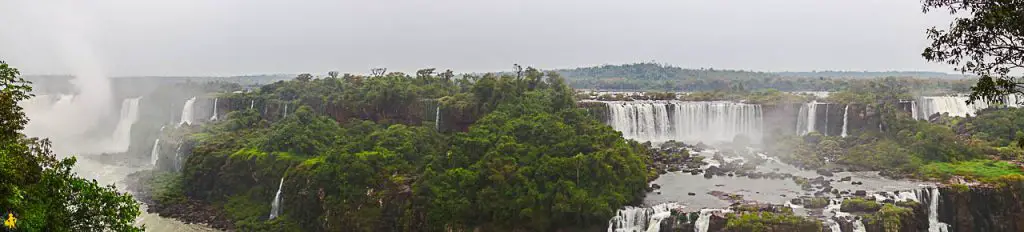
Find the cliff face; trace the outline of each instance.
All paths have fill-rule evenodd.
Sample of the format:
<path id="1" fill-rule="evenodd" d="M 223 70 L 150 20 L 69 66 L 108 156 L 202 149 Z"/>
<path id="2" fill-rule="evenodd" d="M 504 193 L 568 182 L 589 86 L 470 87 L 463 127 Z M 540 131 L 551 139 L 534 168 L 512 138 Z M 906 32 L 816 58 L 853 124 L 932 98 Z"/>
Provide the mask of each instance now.
<path id="1" fill-rule="evenodd" d="M 950 231 L 985 231 L 998 232 L 1002 231 L 1011 232 L 1024 231 L 1024 181 L 1016 181 L 1002 186 L 974 186 L 968 187 L 961 185 L 951 185 L 940 188 L 939 220 L 950 225 Z"/>

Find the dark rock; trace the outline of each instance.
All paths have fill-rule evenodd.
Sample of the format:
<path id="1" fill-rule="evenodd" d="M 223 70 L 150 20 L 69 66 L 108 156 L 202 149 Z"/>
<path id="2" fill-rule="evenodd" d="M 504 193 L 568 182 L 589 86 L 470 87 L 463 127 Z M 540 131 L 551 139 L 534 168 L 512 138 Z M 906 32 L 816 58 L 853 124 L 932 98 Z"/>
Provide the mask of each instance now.
<path id="1" fill-rule="evenodd" d="M 859 196 L 863 197 L 867 195 L 867 192 L 863 190 L 856 190 L 853 194 L 853 195 L 858 196 Z"/>
<path id="2" fill-rule="evenodd" d="M 695 196 L 696 194 L 692 192 L 689 192 L 688 195 L 691 196 Z"/>
<path id="3" fill-rule="evenodd" d="M 654 189 L 661 189 L 661 186 L 657 184 L 651 184 L 651 188 Z"/>
<path id="4" fill-rule="evenodd" d="M 848 176 L 846 177 L 844 177 L 840 179 L 840 182 L 847 181 L 851 181 L 852 179 L 852 177 Z"/>
<path id="5" fill-rule="evenodd" d="M 816 173 L 823 176 L 831 177 L 833 176 L 833 172 L 828 170 L 823 169 L 819 169 L 815 171 L 817 172 Z"/>

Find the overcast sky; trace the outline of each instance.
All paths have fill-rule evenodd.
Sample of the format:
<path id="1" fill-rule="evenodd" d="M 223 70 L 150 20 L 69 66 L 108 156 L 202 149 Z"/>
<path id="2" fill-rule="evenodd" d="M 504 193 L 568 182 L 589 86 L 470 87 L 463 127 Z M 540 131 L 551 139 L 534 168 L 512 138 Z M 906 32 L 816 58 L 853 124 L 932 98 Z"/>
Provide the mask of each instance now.
<path id="1" fill-rule="evenodd" d="M 952 71 L 948 66 L 926 62 L 919 55 L 928 42 L 924 33 L 926 27 L 947 25 L 951 17 L 938 13 L 923 14 L 918 0 L 641 0 L 619 1 L 591 0 L 529 0 L 507 1 L 483 0 L 356 0 L 340 1 L 200 0 L 106 0 L 84 1 L 58 0 L 1 0 L 0 11 L 0 58 L 30 74 L 74 73 L 86 68 L 113 76 L 136 75 L 226 75 L 339 71 L 365 74 L 371 67 L 386 67 L 391 70 L 408 71 L 428 67 L 466 72 L 508 70 L 514 62 L 544 69 L 651 61 L 693 68 L 706 67 L 769 71 L 847 70 L 907 70 Z"/>

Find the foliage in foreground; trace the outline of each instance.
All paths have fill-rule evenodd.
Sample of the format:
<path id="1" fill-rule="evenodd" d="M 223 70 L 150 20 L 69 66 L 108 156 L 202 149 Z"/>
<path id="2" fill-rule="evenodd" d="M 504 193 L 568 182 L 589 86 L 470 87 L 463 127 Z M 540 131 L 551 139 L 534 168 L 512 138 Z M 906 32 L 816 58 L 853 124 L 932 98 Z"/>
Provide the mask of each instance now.
<path id="1" fill-rule="evenodd" d="M 115 186 L 101 186 L 94 180 L 87 180 L 75 175 L 71 170 L 76 161 L 74 157 L 57 160 L 49 149 L 49 141 L 25 137 L 21 132 L 28 120 L 16 102 L 31 98 L 29 83 L 18 77 L 19 71 L 0 61 L 0 211 L 3 215 L 12 214 L 18 219 L 15 225 L 14 231 L 139 231 L 143 229 L 134 226 L 134 220 L 140 213 L 138 205 L 129 194 L 117 192 Z"/>

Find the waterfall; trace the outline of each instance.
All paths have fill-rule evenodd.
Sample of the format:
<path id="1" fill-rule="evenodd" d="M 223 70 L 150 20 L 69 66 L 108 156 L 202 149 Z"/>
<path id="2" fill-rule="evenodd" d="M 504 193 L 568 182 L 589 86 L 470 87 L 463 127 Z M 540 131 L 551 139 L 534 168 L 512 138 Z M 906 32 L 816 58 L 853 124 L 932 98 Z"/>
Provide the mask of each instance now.
<path id="1" fill-rule="evenodd" d="M 1017 99 L 1020 99 L 1020 95 L 1019 97 L 1018 94 L 1009 94 L 1003 97 L 1003 104 L 1007 107 L 1012 107 L 1017 108 L 1021 106 L 1020 101 Z"/>
<path id="2" fill-rule="evenodd" d="M 671 140 L 681 141 L 724 142 L 732 141 L 739 135 L 744 135 L 754 143 L 760 143 L 762 132 L 762 113 L 760 105 L 728 102 L 695 102 L 673 101 L 633 101 L 631 102 L 607 102 L 609 109 L 609 123 L 615 129 L 623 133 L 623 137 L 640 141 L 661 142 Z"/>
<path id="3" fill-rule="evenodd" d="M 928 232 L 948 232 L 948 225 L 939 221 L 938 218 L 938 208 L 940 193 L 939 189 L 937 188 L 930 188 L 928 191 L 929 198 L 925 198 L 924 196 L 919 197 L 921 200 L 928 199 L 929 208 L 928 217 L 929 226 Z M 925 191 L 926 190 L 922 190 L 922 196 Z"/>
<path id="4" fill-rule="evenodd" d="M 806 104 L 800 108 L 799 113 L 797 120 L 797 135 L 805 135 L 811 132 L 816 131 L 817 109 L 817 105 L 824 103 L 820 103 L 813 101 Z M 827 111 L 827 104 L 826 109 Z M 827 114 L 826 119 L 827 121 Z"/>
<path id="5" fill-rule="evenodd" d="M 986 101 L 980 100 L 968 105 L 966 102 L 969 97 L 957 96 L 934 96 L 932 97 L 921 97 L 920 99 L 921 103 L 916 106 L 920 108 L 920 117 L 927 120 L 932 115 L 938 113 L 947 113 L 951 116 L 958 117 L 965 117 L 976 114 L 975 112 L 989 107 Z"/>
<path id="6" fill-rule="evenodd" d="M 921 118 L 918 114 L 917 106 L 916 101 L 911 101 L 911 110 L 912 118 L 916 120 L 920 119 Z"/>
<path id="7" fill-rule="evenodd" d="M 280 211 L 281 197 L 283 185 L 284 177 L 282 177 L 279 186 L 279 188 L 276 193 L 275 197 L 272 202 L 272 208 L 269 217 L 270 220 L 274 219 L 279 216 Z"/>
<path id="8" fill-rule="evenodd" d="M 829 109 L 828 104 L 825 104 L 825 112 L 824 117 L 825 115 L 824 122 L 824 130 L 823 135 L 828 136 L 829 134 L 829 125 L 828 121 L 829 117 Z"/>
<path id="9" fill-rule="evenodd" d="M 214 121 L 218 120 L 218 103 L 219 99 L 217 98 L 215 98 L 213 110 L 213 114 L 211 118 L 210 117 L 210 121 Z"/>
<path id="10" fill-rule="evenodd" d="M 194 115 L 193 108 L 196 97 L 191 97 L 193 98 L 188 99 L 185 103 L 182 110 L 179 126 L 184 125 L 190 125 L 192 124 L 194 119 Z"/>
<path id="11" fill-rule="evenodd" d="M 251 100 L 250 107 L 249 109 L 253 109 L 254 107 L 255 100 Z"/>
<path id="12" fill-rule="evenodd" d="M 138 119 L 140 98 L 136 98 L 126 99 L 122 101 L 122 105 L 120 111 L 120 118 L 114 130 L 111 140 L 111 146 L 112 150 L 109 152 L 126 152 L 129 148 L 131 141 L 131 130 L 132 126 Z"/>
<path id="13" fill-rule="evenodd" d="M 842 232 L 841 229 L 840 224 L 834 220 L 830 218 L 826 220 L 826 222 L 831 232 Z"/>
<path id="14" fill-rule="evenodd" d="M 714 212 L 730 212 L 729 210 L 715 209 L 701 209 L 697 218 L 694 223 L 694 232 L 706 232 L 709 230 L 710 222 L 710 218 Z"/>
<path id="15" fill-rule="evenodd" d="M 866 232 L 866 229 L 862 221 L 862 218 L 859 218 L 859 217 L 853 221 L 853 232 Z"/>
<path id="16" fill-rule="evenodd" d="M 841 137 L 847 137 L 848 135 L 848 115 L 849 105 L 847 104 L 844 109 L 843 120 L 843 124 L 842 128 Z"/>
<path id="17" fill-rule="evenodd" d="M 288 113 L 288 105 L 286 102 L 283 109 L 284 109 L 284 110 L 282 118 L 287 117 Z"/>
<path id="18" fill-rule="evenodd" d="M 151 164 L 154 166 L 156 166 L 159 158 L 159 139 L 156 139 L 154 143 L 153 148 L 151 152 Z"/>
<path id="19" fill-rule="evenodd" d="M 436 107 L 435 118 L 435 129 L 439 131 L 440 131 L 440 122 L 441 118 L 440 117 L 441 109 L 439 104 L 437 108 Z"/>
<path id="20" fill-rule="evenodd" d="M 649 208 L 627 206 L 623 209 L 618 210 L 616 214 L 609 222 L 608 232 L 644 232 L 642 231 L 656 232 L 660 230 L 661 221 L 671 215 L 671 210 L 682 207 L 675 203 L 659 204 Z"/>

